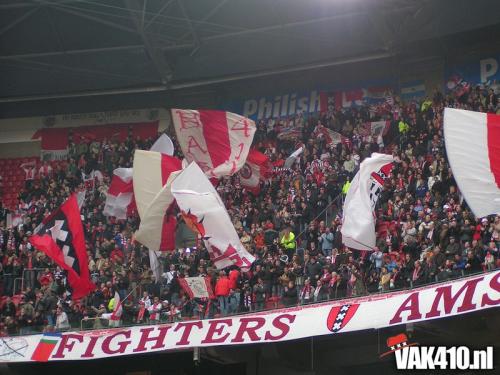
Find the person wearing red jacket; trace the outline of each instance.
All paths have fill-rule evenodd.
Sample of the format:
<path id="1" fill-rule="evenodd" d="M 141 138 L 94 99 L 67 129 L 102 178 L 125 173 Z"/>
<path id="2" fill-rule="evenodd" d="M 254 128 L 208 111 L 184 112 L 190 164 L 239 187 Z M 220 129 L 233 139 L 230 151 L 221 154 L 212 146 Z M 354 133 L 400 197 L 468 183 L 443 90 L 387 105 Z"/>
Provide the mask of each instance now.
<path id="1" fill-rule="evenodd" d="M 215 294 L 218 300 L 220 312 L 223 316 L 227 315 L 228 309 L 228 298 L 230 291 L 230 280 L 226 275 L 224 271 L 220 271 L 215 287 Z"/>
<path id="2" fill-rule="evenodd" d="M 238 282 L 240 275 L 240 271 L 236 269 L 234 269 L 229 272 L 229 285 L 230 289 L 236 290 L 238 286 Z"/>

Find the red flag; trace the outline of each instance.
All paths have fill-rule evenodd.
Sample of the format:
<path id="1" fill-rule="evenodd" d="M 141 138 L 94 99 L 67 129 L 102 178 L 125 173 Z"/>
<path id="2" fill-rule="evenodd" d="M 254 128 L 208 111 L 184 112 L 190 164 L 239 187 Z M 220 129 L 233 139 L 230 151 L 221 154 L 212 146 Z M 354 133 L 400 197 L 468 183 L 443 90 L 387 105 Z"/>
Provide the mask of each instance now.
<path id="1" fill-rule="evenodd" d="M 95 289 L 95 285 L 90 281 L 83 229 L 76 195 L 74 193 L 68 200 L 42 222 L 33 236 L 29 239 L 32 245 L 37 249 L 41 250 L 63 269 L 67 271 L 69 287 L 72 289 L 72 297 L 75 301 L 85 296 Z"/>
<path id="2" fill-rule="evenodd" d="M 239 172 L 241 185 L 245 187 L 248 190 L 257 195 L 260 191 L 260 181 L 269 178 L 272 170 L 268 157 L 255 149 L 251 149 L 248 156 L 246 163 L 243 167 Z"/>

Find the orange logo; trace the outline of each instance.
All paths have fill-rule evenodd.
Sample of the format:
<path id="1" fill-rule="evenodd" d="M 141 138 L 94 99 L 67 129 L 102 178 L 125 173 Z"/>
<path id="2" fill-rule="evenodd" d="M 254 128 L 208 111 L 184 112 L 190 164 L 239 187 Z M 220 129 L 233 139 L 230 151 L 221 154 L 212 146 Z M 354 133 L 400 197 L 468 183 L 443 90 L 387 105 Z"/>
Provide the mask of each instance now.
<path id="1" fill-rule="evenodd" d="M 200 221 L 196 215 L 192 214 L 190 210 L 188 210 L 188 212 L 181 210 L 181 214 L 185 222 L 189 229 L 198 234 L 204 239 L 208 239 L 204 237 L 206 233 L 203 223 L 204 218 L 203 217 Z"/>

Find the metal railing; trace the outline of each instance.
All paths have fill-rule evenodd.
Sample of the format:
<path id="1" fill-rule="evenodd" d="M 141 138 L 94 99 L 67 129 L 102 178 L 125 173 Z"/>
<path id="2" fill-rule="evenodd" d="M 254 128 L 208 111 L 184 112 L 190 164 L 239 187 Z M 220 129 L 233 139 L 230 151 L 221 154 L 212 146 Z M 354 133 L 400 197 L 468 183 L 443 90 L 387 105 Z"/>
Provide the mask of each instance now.
<path id="1" fill-rule="evenodd" d="M 301 302 L 298 294 L 296 303 L 286 306 L 281 298 L 269 299 L 261 303 L 253 302 L 244 311 L 236 310 L 224 315 L 220 314 L 217 302 L 212 302 L 212 308 L 202 316 L 198 315 L 181 316 L 181 320 L 201 320 L 217 318 L 223 316 L 227 317 L 238 316 L 254 312 L 271 311 L 291 307 L 317 304 L 343 300 L 347 301 L 356 298 L 360 298 L 383 295 L 397 292 L 408 291 L 417 288 L 426 287 L 447 282 L 460 279 L 464 277 L 470 277 L 496 271 L 496 269 L 476 273 L 466 274 L 463 271 L 457 275 L 446 280 L 438 280 L 438 276 L 433 277 L 433 281 L 416 285 L 410 280 L 408 287 L 395 288 L 391 288 L 370 293 L 366 291 L 358 295 L 354 295 L 346 297 L 342 292 L 340 296 L 330 296 L 320 301 L 312 301 Z M 168 321 L 162 320 L 158 322 L 145 319 L 139 322 L 134 322 L 133 315 L 127 314 L 133 319 L 126 319 L 112 325 L 114 326 L 109 325 L 109 320 L 101 317 L 87 317 L 78 322 L 73 322 L 72 327 L 68 330 L 77 330 L 84 331 L 102 329 L 114 328 L 118 326 L 123 327 L 127 327 L 171 323 Z M 27 333 L 25 329 L 23 334 L 38 334 L 44 331 L 45 326 L 32 326 Z M 85 327 L 85 323 L 90 323 L 95 322 L 90 326 Z"/>

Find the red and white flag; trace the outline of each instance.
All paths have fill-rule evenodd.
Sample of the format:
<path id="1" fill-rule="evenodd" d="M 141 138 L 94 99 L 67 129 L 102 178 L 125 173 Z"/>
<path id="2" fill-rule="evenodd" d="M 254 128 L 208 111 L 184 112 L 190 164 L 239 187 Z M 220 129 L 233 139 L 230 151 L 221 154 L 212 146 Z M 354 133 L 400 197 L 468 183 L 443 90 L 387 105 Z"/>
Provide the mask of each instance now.
<path id="1" fill-rule="evenodd" d="M 208 176 L 218 178 L 223 176 L 232 175 L 240 170 L 244 165 L 250 149 L 256 129 L 255 122 L 247 118 L 230 112 L 210 110 L 190 110 L 172 109 L 172 117 L 178 140 L 185 158 L 190 162 L 195 161 Z"/>
<path id="2" fill-rule="evenodd" d="M 113 302 L 113 311 L 110 313 L 106 313 L 102 314 L 101 318 L 115 321 L 119 321 L 121 318 L 123 312 L 123 308 L 121 300 L 119 293 L 116 290 L 114 295 Z"/>
<path id="3" fill-rule="evenodd" d="M 245 272 L 249 270 L 255 258 L 248 252 L 242 244 L 220 197 L 210 181 L 197 164 L 193 162 L 176 177 L 172 184 L 172 193 L 184 217 L 189 219 L 191 227 L 196 227 L 207 248 L 212 261 L 219 270 L 232 265 L 238 266 Z"/>
<path id="4" fill-rule="evenodd" d="M 180 285 L 190 298 L 206 298 L 211 299 L 215 298 L 213 292 L 210 282 L 210 277 L 188 277 L 186 278 L 179 278 L 177 279 Z"/>
<path id="5" fill-rule="evenodd" d="M 182 168 L 180 160 L 174 157 L 151 151 L 136 150 L 134 155 L 133 174 L 133 184 L 135 197 L 137 208 L 141 221 L 139 229 L 135 234 L 136 240 L 151 250 L 157 251 L 174 250 L 175 246 L 175 236 L 176 220 L 174 215 L 170 214 L 171 208 L 174 198 L 170 190 L 172 181 Z"/>
<path id="6" fill-rule="evenodd" d="M 102 213 L 106 216 L 113 216 L 119 219 L 126 219 L 128 210 L 132 203 L 134 195 L 133 190 L 133 182 L 132 180 L 133 172 L 132 168 L 118 168 L 113 171 L 113 176 L 106 197 L 105 207 Z"/>
<path id="7" fill-rule="evenodd" d="M 118 219 L 126 219 L 127 215 L 135 205 L 134 199 L 133 182 L 133 168 L 118 168 L 113 171 L 113 175 L 111 183 L 107 193 L 106 201 L 103 213 L 106 216 L 114 216 Z M 162 134 L 154 143 L 150 150 L 172 156 L 174 152 L 174 146 L 172 141 L 166 134 Z"/>
<path id="8" fill-rule="evenodd" d="M 316 132 L 315 136 L 319 138 L 323 137 L 326 141 L 327 144 L 332 144 L 335 146 L 340 143 L 342 143 L 348 147 L 350 148 L 351 147 L 350 140 L 339 133 L 335 131 L 324 126 L 319 127 Z"/>
<path id="9" fill-rule="evenodd" d="M 72 289 L 72 297 L 75 301 L 85 296 L 95 289 L 95 285 L 90 280 L 87 255 L 85 243 L 83 227 L 80 215 L 76 194 L 73 194 L 54 212 L 43 220 L 41 225 L 38 226 L 34 235 L 29 238 L 30 243 L 37 249 L 42 251 L 55 262 L 58 266 L 67 271 L 69 287 Z"/>
<path id="10" fill-rule="evenodd" d="M 385 180 L 389 177 L 393 167 L 393 156 L 384 154 L 373 153 L 371 157 L 364 160 L 360 165 L 360 169 L 354 178 L 347 193 L 343 208 L 343 221 L 341 230 L 343 243 L 350 248 L 362 250 L 373 250 L 376 244 L 375 221 L 375 217 L 374 210 L 380 194 L 383 189 Z"/>
<path id="11" fill-rule="evenodd" d="M 251 149 L 245 164 L 239 173 L 241 185 L 254 194 L 258 194 L 260 191 L 260 181 L 265 180 L 269 178 L 272 172 L 272 168 L 268 157 L 255 149 Z"/>
<path id="12" fill-rule="evenodd" d="M 498 115 L 449 108 L 445 108 L 444 115 L 444 132 L 447 154 L 453 174 L 460 190 L 472 211 L 478 218 L 492 214 L 500 214 L 500 116 Z"/>

